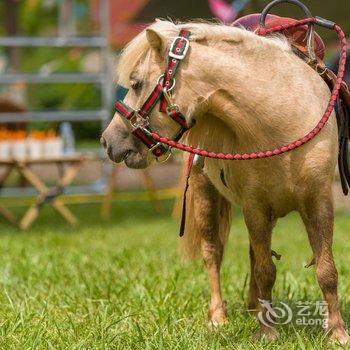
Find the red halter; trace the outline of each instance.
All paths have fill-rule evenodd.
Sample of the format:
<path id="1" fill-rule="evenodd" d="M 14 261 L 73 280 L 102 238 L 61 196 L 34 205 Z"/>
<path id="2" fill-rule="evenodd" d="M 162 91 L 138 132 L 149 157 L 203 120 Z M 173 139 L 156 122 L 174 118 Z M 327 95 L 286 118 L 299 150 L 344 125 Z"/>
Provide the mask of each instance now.
<path id="1" fill-rule="evenodd" d="M 170 155 L 171 148 L 155 140 L 152 136 L 152 132 L 150 128 L 149 115 L 160 101 L 160 111 L 164 112 L 181 127 L 173 139 L 177 142 L 182 136 L 191 126 L 188 125 L 185 117 L 179 110 L 178 106 L 172 102 L 171 91 L 175 85 L 175 75 L 179 66 L 181 61 L 185 58 L 190 45 L 189 40 L 190 32 L 186 30 L 181 30 L 178 37 L 175 38 L 171 46 L 168 56 L 168 67 L 164 74 L 159 77 L 157 84 L 152 92 L 140 109 L 136 110 L 126 105 L 123 101 L 119 101 L 115 104 L 117 112 L 129 121 L 131 125 L 131 130 L 132 134 L 145 144 L 157 159 L 164 156 L 166 161 Z"/>

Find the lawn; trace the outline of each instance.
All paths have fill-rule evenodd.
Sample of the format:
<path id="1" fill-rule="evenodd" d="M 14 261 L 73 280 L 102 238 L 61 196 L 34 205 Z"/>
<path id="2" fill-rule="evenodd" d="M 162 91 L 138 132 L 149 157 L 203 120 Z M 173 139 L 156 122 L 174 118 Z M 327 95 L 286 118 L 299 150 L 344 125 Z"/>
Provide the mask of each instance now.
<path id="1" fill-rule="evenodd" d="M 257 323 L 245 310 L 245 297 L 247 290 L 248 264 L 248 244 L 247 233 L 239 210 L 235 210 L 233 226 L 223 268 L 223 293 L 227 303 L 230 325 L 213 332 L 207 327 L 206 318 L 209 295 L 206 276 L 200 261 L 183 263 L 179 257 L 177 243 L 177 222 L 170 217 L 172 202 L 164 202 L 164 214 L 156 215 L 148 202 L 114 204 L 114 218 L 106 224 L 99 221 L 99 205 L 72 206 L 73 210 L 82 221 L 80 228 L 72 229 L 47 208 L 40 220 L 27 232 L 20 232 L 1 221 L 0 258 L 1 279 L 0 296 L 0 349 L 285 349 L 319 349 L 328 347 L 320 327 L 308 327 L 286 326 L 280 327 L 281 339 L 275 344 L 253 342 L 252 335 L 257 329 Z M 274 234 L 273 248 L 283 256 L 277 263 L 278 277 L 274 292 L 275 297 L 290 304 L 299 300 L 320 300 L 320 292 L 314 277 L 314 268 L 306 269 L 302 266 L 312 257 L 302 225 L 296 214 L 279 221 Z M 335 231 L 335 254 L 340 280 L 339 290 L 342 302 L 342 308 L 346 323 L 350 323 L 350 297 L 349 293 L 350 255 L 350 217 L 345 213 L 337 213 Z"/>

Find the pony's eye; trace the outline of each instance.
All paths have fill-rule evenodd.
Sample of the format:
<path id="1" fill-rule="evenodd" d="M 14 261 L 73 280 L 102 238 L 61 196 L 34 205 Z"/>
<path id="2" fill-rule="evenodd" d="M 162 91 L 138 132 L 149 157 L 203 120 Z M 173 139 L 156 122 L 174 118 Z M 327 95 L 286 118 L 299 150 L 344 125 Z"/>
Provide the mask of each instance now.
<path id="1" fill-rule="evenodd" d="M 131 83 L 131 87 L 133 90 L 137 90 L 141 89 L 143 84 L 142 81 L 138 80 L 133 81 Z"/>

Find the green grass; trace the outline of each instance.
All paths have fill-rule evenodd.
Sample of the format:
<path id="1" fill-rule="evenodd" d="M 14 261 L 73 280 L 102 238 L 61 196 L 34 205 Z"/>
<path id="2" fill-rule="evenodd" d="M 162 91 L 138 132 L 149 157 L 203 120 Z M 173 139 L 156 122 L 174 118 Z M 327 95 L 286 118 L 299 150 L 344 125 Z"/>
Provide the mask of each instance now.
<path id="1" fill-rule="evenodd" d="M 247 290 L 248 264 L 248 243 L 247 234 L 240 211 L 236 210 L 230 240 L 222 271 L 224 296 L 227 303 L 230 324 L 218 331 L 209 331 L 206 320 L 209 295 L 206 275 L 200 261 L 183 263 L 178 255 L 177 238 L 177 222 L 169 218 L 173 203 L 165 202 L 165 214 L 155 215 L 150 203 L 116 203 L 112 222 L 101 223 L 99 219 L 99 205 L 73 206 L 73 210 L 82 221 L 80 228 L 72 229 L 47 208 L 38 222 L 29 231 L 21 232 L 0 221 L 0 349 L 285 349 L 316 349 L 327 348 L 321 328 L 280 326 L 281 339 L 275 344 L 253 343 L 252 336 L 257 330 L 257 323 L 245 310 L 244 304 Z M 314 267 L 307 270 L 302 267 L 312 257 L 302 225 L 296 214 L 279 221 L 274 235 L 273 248 L 283 256 L 277 264 L 278 276 L 274 294 L 277 299 L 290 303 L 300 300 L 319 300 L 321 296 L 314 275 Z M 345 321 L 349 324 L 349 320 L 350 217 L 344 213 L 337 213 L 335 232 L 335 254 L 340 280 L 339 289 Z"/>

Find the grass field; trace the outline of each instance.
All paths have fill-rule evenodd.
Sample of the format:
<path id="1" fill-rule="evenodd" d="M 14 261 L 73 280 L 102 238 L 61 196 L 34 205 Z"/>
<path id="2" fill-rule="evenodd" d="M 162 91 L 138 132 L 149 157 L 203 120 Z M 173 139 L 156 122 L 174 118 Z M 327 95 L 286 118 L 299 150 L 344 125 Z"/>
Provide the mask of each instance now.
<path id="1" fill-rule="evenodd" d="M 286 326 L 280 327 L 281 339 L 274 344 L 252 342 L 252 335 L 257 329 L 257 323 L 245 310 L 244 304 L 247 290 L 248 262 L 248 243 L 247 234 L 240 211 L 236 210 L 230 240 L 223 267 L 223 293 L 227 303 L 230 325 L 216 331 L 209 331 L 206 320 L 209 295 L 206 276 L 200 262 L 182 263 L 177 249 L 177 222 L 170 218 L 172 202 L 164 202 L 165 210 L 164 215 L 155 215 L 150 203 L 118 203 L 114 207 L 114 216 L 110 223 L 101 223 L 99 219 L 99 205 L 73 206 L 73 210 L 82 221 L 80 228 L 72 229 L 47 208 L 40 220 L 27 232 L 20 232 L 1 221 L 0 258 L 0 349 L 280 349 L 319 349 L 328 347 L 320 327 L 308 327 Z M 302 224 L 295 214 L 280 221 L 275 230 L 273 248 L 283 256 L 277 264 L 278 276 L 274 293 L 277 299 L 291 304 L 298 300 L 320 300 L 320 292 L 315 280 L 313 268 L 307 270 L 302 267 L 309 259 L 311 255 Z M 339 290 L 342 302 L 342 308 L 346 323 L 350 322 L 350 217 L 344 213 L 337 213 L 335 232 L 335 255 L 340 277 Z"/>

